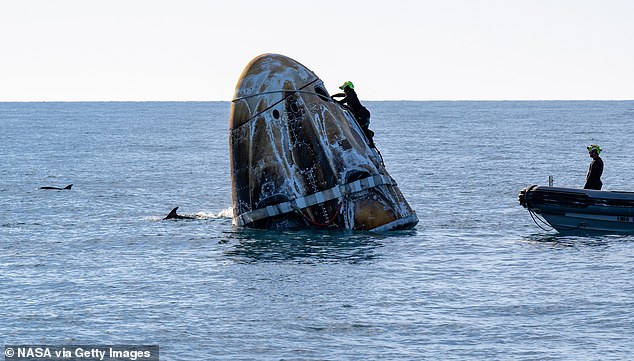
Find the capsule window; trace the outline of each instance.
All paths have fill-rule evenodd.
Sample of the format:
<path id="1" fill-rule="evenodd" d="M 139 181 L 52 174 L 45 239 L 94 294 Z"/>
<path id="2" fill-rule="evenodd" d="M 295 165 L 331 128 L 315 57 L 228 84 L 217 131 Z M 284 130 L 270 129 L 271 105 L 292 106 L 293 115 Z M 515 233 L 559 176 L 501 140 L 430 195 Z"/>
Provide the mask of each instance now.
<path id="1" fill-rule="evenodd" d="M 279 119 L 280 115 L 279 111 L 276 109 L 274 109 L 272 113 L 272 114 L 275 119 Z"/>
<path id="2" fill-rule="evenodd" d="M 325 101 L 329 101 L 330 99 L 330 98 L 327 92 L 323 87 L 319 86 L 315 86 L 314 89 L 321 99 Z"/>

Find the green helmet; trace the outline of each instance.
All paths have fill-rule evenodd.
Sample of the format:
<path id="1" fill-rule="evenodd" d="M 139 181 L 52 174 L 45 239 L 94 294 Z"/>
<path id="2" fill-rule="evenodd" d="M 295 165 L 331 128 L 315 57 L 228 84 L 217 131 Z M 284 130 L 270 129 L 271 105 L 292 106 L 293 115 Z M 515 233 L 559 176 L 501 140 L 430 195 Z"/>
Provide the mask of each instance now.
<path id="1" fill-rule="evenodd" d="M 587 146 L 588 153 L 594 150 L 596 150 L 597 154 L 600 154 L 602 150 L 598 145 L 593 144 L 589 146 Z"/>
<path id="2" fill-rule="evenodd" d="M 339 87 L 342 91 L 343 90 L 347 87 L 351 87 L 349 88 L 354 89 L 354 86 L 352 82 L 350 81 L 346 81 L 344 84 Z"/>

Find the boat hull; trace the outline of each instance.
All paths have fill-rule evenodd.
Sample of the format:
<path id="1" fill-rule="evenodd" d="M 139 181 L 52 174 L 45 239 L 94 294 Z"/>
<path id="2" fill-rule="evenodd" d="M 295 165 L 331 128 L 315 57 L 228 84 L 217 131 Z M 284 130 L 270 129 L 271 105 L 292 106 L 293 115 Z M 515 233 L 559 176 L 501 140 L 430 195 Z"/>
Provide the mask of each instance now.
<path id="1" fill-rule="evenodd" d="M 607 191 L 539 186 L 531 186 L 523 189 L 519 194 L 519 203 L 531 212 L 542 217 L 549 224 L 560 233 L 591 233 L 614 234 L 634 234 L 634 193 L 630 192 Z"/>
<path id="2" fill-rule="evenodd" d="M 276 54 L 264 54 L 253 59 L 246 67 L 237 84 L 230 117 L 230 155 L 234 225 L 254 228 L 275 229 L 304 228 L 334 228 L 376 231 L 413 228 L 417 223 L 418 218 L 385 168 L 378 152 L 370 147 L 361 129 L 350 112 L 331 99 L 322 81 L 310 70 L 295 60 Z"/>

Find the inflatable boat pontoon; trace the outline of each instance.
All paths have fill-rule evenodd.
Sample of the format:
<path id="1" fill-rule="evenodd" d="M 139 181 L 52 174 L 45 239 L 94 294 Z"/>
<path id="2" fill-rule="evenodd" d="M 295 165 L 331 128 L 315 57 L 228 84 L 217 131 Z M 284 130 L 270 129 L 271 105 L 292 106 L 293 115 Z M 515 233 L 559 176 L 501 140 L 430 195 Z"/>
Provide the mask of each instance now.
<path id="1" fill-rule="evenodd" d="M 529 211 L 535 222 L 541 221 L 548 224 L 561 233 L 573 233 L 634 234 L 634 192 L 608 191 L 540 186 L 534 185 L 522 189 L 519 194 L 519 203 Z"/>

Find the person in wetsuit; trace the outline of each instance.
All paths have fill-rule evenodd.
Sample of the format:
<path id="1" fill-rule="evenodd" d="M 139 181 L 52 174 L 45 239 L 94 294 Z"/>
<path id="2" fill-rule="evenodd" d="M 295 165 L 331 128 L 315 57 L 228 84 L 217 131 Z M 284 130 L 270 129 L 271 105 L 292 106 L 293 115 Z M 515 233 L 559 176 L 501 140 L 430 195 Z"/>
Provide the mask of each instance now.
<path id="1" fill-rule="evenodd" d="M 331 98 L 338 103 L 349 107 L 368 140 L 370 147 L 375 148 L 376 147 L 373 141 L 374 132 L 369 129 L 370 119 L 370 111 L 361 104 L 355 91 L 353 83 L 347 80 L 343 85 L 339 87 L 344 92 L 332 95 Z M 342 96 L 341 100 L 334 99 Z"/>
<path id="2" fill-rule="evenodd" d="M 590 165 L 588 170 L 586 183 L 583 189 L 601 190 L 602 186 L 601 178 L 603 170 L 603 162 L 599 155 L 602 149 L 597 145 L 591 145 L 587 147 L 589 155 L 593 160 Z"/>

